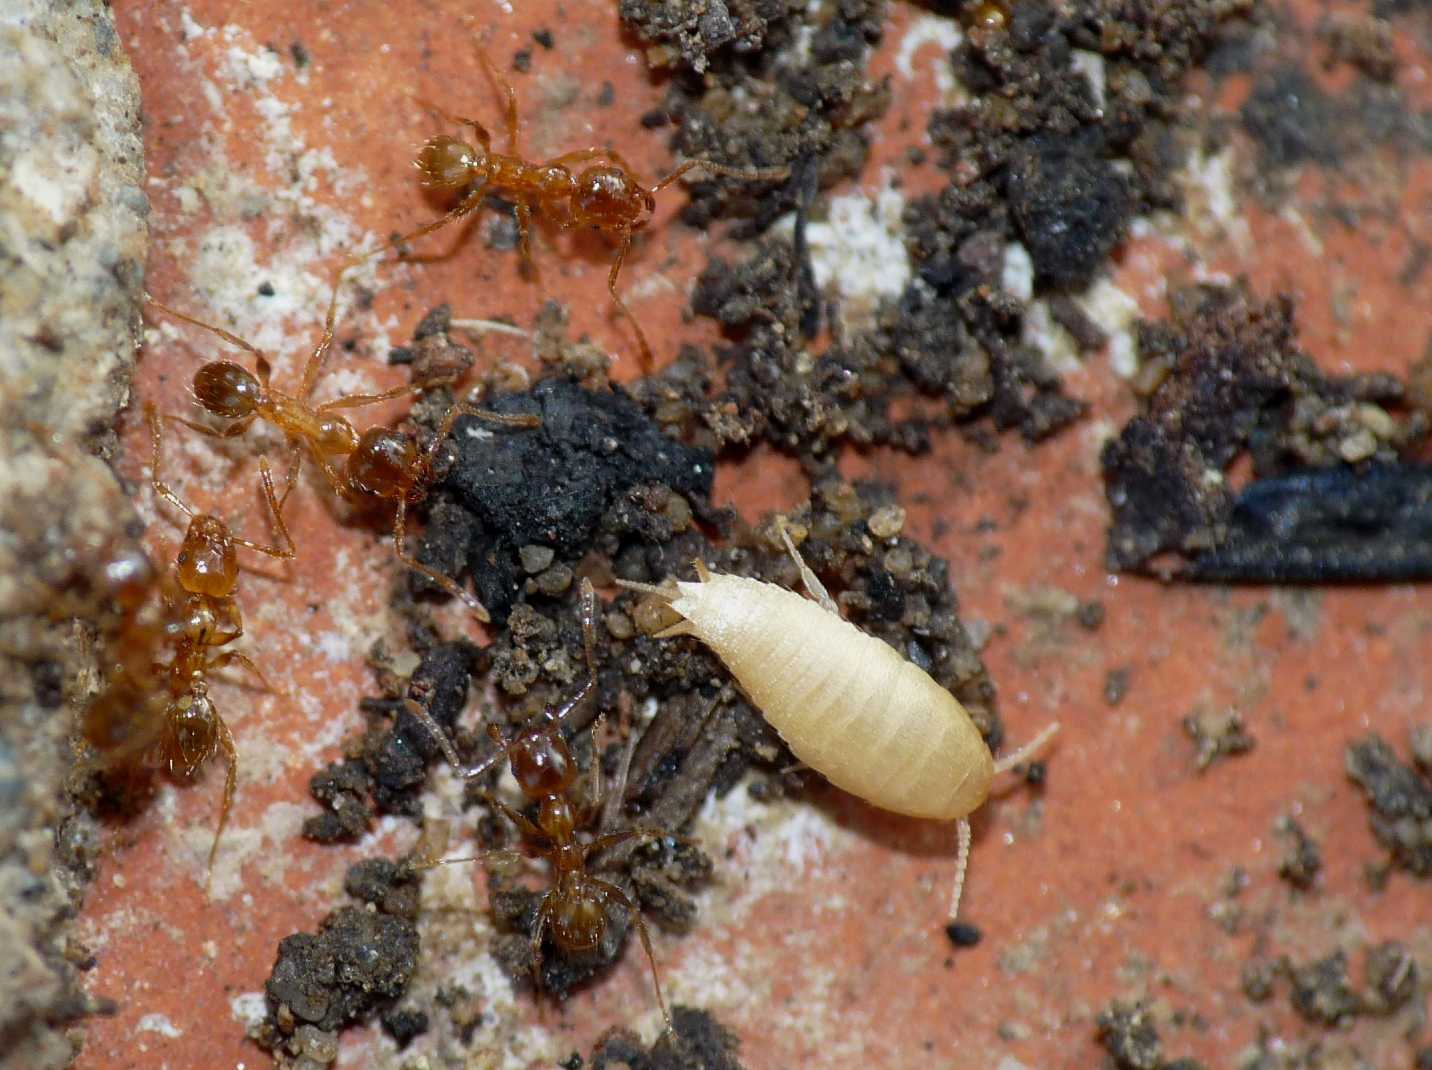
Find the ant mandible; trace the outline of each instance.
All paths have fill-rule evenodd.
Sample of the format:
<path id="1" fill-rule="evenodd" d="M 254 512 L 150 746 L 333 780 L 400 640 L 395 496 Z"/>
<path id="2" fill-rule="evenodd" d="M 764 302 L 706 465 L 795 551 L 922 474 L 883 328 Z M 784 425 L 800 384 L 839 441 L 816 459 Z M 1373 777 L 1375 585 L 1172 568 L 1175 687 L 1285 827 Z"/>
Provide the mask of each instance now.
<path id="1" fill-rule="evenodd" d="M 449 193 L 464 191 L 458 204 L 437 220 L 383 245 L 377 252 L 423 237 L 476 210 L 490 192 L 514 203 L 521 256 L 536 281 L 538 275 L 529 244 L 532 215 L 540 210 L 564 230 L 587 226 L 616 236 L 619 244 L 606 281 L 612 302 L 633 327 L 644 369 L 652 369 L 653 355 L 641 326 L 618 293 L 617 280 L 636 233 L 648 226 L 655 206 L 654 195 L 697 168 L 712 174 L 752 181 L 780 181 L 789 177 L 789 168 L 744 170 L 701 159 L 687 160 L 648 188 L 641 183 L 634 168 L 615 150 L 594 147 L 568 152 L 543 162 L 529 161 L 520 152 L 516 95 L 510 84 L 498 73 L 481 45 L 475 45 L 477 57 L 496 93 L 503 99 L 508 152 L 493 152 L 491 133 L 478 120 L 456 116 L 434 107 L 450 123 L 470 127 L 479 147 L 445 134 L 427 140 L 414 161 L 424 187 Z M 573 165 L 591 161 L 591 165 L 574 174 Z"/>
<path id="2" fill-rule="evenodd" d="M 554 882 L 540 900 L 530 937 L 534 988 L 541 994 L 542 939 L 549 927 L 555 944 L 570 954 L 598 949 L 606 932 L 608 906 L 613 902 L 621 905 L 635 923 L 651 969 L 656 995 L 668 1031 L 672 1022 L 662 992 L 649 933 L 637 906 L 620 888 L 591 874 L 589 864 L 593 857 L 630 839 L 664 837 L 662 830 L 636 827 L 598 835 L 582 844 L 576 830 L 591 824 L 601 810 L 600 765 L 595 761 L 599 786 L 587 803 L 574 805 L 571 796 L 579 771 L 561 731 L 562 724 L 595 690 L 597 681 L 594 648 L 595 592 L 586 577 L 581 582 L 581 615 L 587 678 L 578 692 L 556 708 L 548 706 L 505 744 L 495 725 L 488 729 L 500 750 L 472 766 L 465 767 L 446 733 L 420 704 L 408 699 L 405 707 L 434 737 L 448 761 L 463 779 L 480 777 L 506 758 L 523 796 L 538 807 L 536 822 L 484 792 L 483 801 L 505 814 L 521 834 L 526 850 L 549 861 Z M 473 861 L 475 858 L 439 860 L 444 863 Z"/>
<path id="3" fill-rule="evenodd" d="M 348 501 L 386 500 L 395 504 L 394 549 L 399 561 L 466 603 L 480 622 L 491 619 L 479 601 L 450 578 L 418 562 L 406 550 L 406 516 L 408 508 L 424 499 L 436 475 L 436 454 L 460 415 L 469 415 L 509 426 L 530 428 L 541 424 L 537 416 L 500 414 L 458 401 L 446 415 L 432 444 L 421 451 L 411 436 L 391 427 L 372 428 L 360 436 L 340 409 L 361 407 L 397 398 L 421 389 L 424 384 L 412 383 L 378 393 L 345 395 L 315 407 L 308 401 L 333 340 L 337 296 L 347 266 L 336 275 L 321 339 L 307 361 L 299 394 L 288 394 L 270 387 L 271 364 L 263 353 L 244 339 L 150 299 L 151 303 L 171 316 L 212 333 L 256 357 L 256 375 L 234 362 L 221 360 L 204 364 L 194 375 L 193 388 L 196 399 L 208 413 L 234 422 L 218 430 L 176 416 L 171 418 L 205 435 L 228 438 L 240 435 L 261 418 L 287 434 L 292 453 L 284 499 L 291 492 L 297 476 L 299 453 L 305 446 L 339 496 Z"/>
<path id="4" fill-rule="evenodd" d="M 235 664 L 251 671 L 266 692 L 275 690 L 253 660 L 238 651 L 213 652 L 243 636 L 242 616 L 235 598 L 238 570 L 237 546 L 279 559 L 293 559 L 296 550 L 281 513 L 283 501 L 277 498 L 267 460 L 261 458 L 261 479 L 264 495 L 282 542 L 269 547 L 235 535 L 219 517 L 195 512 L 160 478 L 163 438 L 161 419 L 152 405 L 145 406 L 152 442 L 151 484 L 158 496 L 190 518 L 174 569 L 175 589 L 164 591 L 166 630 L 175 647 L 170 663 L 157 667 L 168 693 L 162 708 L 150 697 L 139 707 L 157 720 L 144 729 L 145 750 L 155 754 L 173 777 L 188 780 L 214 755 L 222 751 L 226 765 L 226 780 L 220 816 L 208 856 L 209 877 L 236 791 L 237 753 L 232 734 L 209 696 L 209 673 Z M 91 724 L 98 739 L 112 727 L 104 714 L 116 712 L 111 701 L 99 701 L 87 716 L 87 735 Z M 126 678 L 120 682 L 119 697 L 126 697 L 136 681 Z"/>

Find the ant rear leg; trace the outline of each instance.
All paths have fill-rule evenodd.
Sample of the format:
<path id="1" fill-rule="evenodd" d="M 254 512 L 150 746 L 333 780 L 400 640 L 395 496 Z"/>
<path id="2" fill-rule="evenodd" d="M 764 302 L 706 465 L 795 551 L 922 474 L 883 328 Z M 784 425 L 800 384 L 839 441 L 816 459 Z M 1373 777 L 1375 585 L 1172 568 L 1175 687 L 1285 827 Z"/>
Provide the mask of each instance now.
<path id="1" fill-rule="evenodd" d="M 211 670 L 219 670 L 232 665 L 239 665 L 251 673 L 260 683 L 260 690 L 270 694 L 279 695 L 286 694 L 275 687 L 251 659 L 242 653 L 234 651 L 229 651 L 220 654 L 207 662 L 205 668 Z"/>
<path id="2" fill-rule="evenodd" d="M 652 972 L 654 987 L 667 1032 L 673 1029 L 672 1020 L 663 995 L 648 929 L 638 907 L 620 888 L 604 880 L 589 876 L 586 882 L 588 886 L 593 888 L 602 899 L 604 904 L 610 899 L 614 899 L 623 906 L 636 926 Z"/>
<path id="3" fill-rule="evenodd" d="M 620 312 L 631 324 L 638 343 L 640 359 L 643 370 L 649 372 L 653 369 L 654 357 L 645 335 L 639 323 L 619 294 L 616 284 L 626 256 L 632 246 L 633 234 L 631 228 L 624 228 L 621 233 L 621 242 L 608 276 L 608 289 L 612 300 Z"/>
<path id="4" fill-rule="evenodd" d="M 531 250 L 532 211 L 530 206 L 520 202 L 515 205 L 515 213 L 518 232 L 519 255 L 534 285 L 540 285 L 540 272 Z"/>
<path id="5" fill-rule="evenodd" d="M 700 168 L 713 175 L 755 182 L 766 181 L 782 181 L 790 178 L 790 169 L 785 167 L 758 169 L 746 169 L 736 168 L 703 159 L 694 159 L 685 161 L 651 187 L 649 193 L 654 194 L 679 180 L 692 170 Z"/>
<path id="6" fill-rule="evenodd" d="M 406 499 L 400 498 L 397 503 L 394 525 L 394 551 L 400 562 L 408 568 L 419 573 L 435 583 L 448 593 L 464 602 L 479 622 L 488 624 L 491 619 L 489 613 L 478 599 L 450 578 L 419 562 L 409 554 L 406 548 Z"/>
<path id="7" fill-rule="evenodd" d="M 208 856 L 205 886 L 206 893 L 212 880 L 213 868 L 219 844 L 236 792 L 237 753 L 232 734 L 223 719 L 218 718 L 218 742 L 226 763 L 226 780 L 219 819 Z"/>
<path id="8" fill-rule="evenodd" d="M 553 901 L 554 893 L 550 891 L 543 895 L 537 910 L 529 940 L 534 986 L 534 997 L 537 1001 L 540 1009 L 542 993 L 544 988 L 542 974 L 542 941 L 545 930 L 555 909 Z"/>

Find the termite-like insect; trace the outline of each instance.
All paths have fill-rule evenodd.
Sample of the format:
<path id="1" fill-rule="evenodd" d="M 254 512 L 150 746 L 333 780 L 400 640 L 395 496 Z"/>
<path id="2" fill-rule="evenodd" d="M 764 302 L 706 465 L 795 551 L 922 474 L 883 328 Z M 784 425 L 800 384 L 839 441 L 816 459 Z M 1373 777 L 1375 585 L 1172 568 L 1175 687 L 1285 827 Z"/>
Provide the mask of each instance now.
<path id="1" fill-rule="evenodd" d="M 699 582 L 680 581 L 660 587 L 618 579 L 618 585 L 659 597 L 684 619 L 656 634 L 657 638 L 692 635 L 711 648 L 800 761 L 842 789 L 893 813 L 957 823 L 958 855 L 948 921 L 956 920 L 971 846 L 969 816 L 985 802 L 994 776 L 1019 765 L 1040 749 L 1059 728 L 1053 723 L 1015 752 L 996 761 L 964 707 L 949 692 L 887 644 L 843 619 L 834 600 L 803 560 L 781 521 L 780 534 L 814 602 L 779 586 L 751 578 L 711 572 L 701 560 L 695 562 Z"/>

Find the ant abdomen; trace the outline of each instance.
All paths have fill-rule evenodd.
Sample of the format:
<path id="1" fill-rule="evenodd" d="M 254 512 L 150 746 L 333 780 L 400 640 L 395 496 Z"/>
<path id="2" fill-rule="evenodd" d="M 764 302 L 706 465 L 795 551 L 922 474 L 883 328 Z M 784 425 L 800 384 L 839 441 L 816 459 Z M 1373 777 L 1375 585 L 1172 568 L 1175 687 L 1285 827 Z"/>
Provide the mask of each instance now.
<path id="1" fill-rule="evenodd" d="M 208 697 L 206 686 L 196 681 L 191 688 L 172 708 L 159 743 L 159 754 L 171 775 L 186 779 L 192 777 L 217 748 L 219 714 Z"/>
<path id="2" fill-rule="evenodd" d="M 559 894 L 555 908 L 551 911 L 550 925 L 553 941 L 565 951 L 571 953 L 596 951 L 605 933 L 607 924 L 605 910 L 600 900 L 592 896 L 573 894 L 563 896 Z"/>
<path id="3" fill-rule="evenodd" d="M 262 386 L 254 375 L 237 363 L 221 360 L 205 364 L 196 371 L 193 381 L 193 391 L 201 406 L 216 416 L 236 419 L 252 414 L 260 403 L 263 393 Z"/>

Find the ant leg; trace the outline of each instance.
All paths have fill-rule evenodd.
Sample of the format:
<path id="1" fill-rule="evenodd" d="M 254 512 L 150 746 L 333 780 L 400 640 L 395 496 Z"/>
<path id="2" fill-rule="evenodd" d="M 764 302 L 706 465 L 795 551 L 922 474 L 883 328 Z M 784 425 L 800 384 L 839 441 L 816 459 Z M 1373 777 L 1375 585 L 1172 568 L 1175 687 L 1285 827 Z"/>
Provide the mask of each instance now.
<path id="1" fill-rule="evenodd" d="M 968 818 L 959 818 L 956 824 L 958 848 L 957 853 L 955 879 L 951 897 L 947 923 L 952 924 L 956 921 L 966 875 L 971 845 L 971 828 Z"/>
<path id="2" fill-rule="evenodd" d="M 540 285 L 540 271 L 535 260 L 532 255 L 530 238 L 532 219 L 532 210 L 528 205 L 521 203 L 516 203 L 515 210 L 518 232 L 519 253 L 522 261 L 529 273 L 533 284 Z"/>
<path id="3" fill-rule="evenodd" d="M 305 365 L 299 397 L 306 399 L 310 396 L 334 339 L 336 310 L 341 284 L 348 271 L 357 265 L 358 261 L 351 261 L 341 266 L 335 277 L 325 319 L 324 330 L 319 342 L 310 355 Z"/>
<path id="4" fill-rule="evenodd" d="M 218 718 L 218 744 L 224 755 L 226 766 L 226 778 L 224 792 L 219 819 L 208 856 L 207 873 L 205 885 L 206 893 L 212 880 L 213 868 L 221 836 L 226 824 L 236 790 L 237 753 L 232 734 L 223 719 Z"/>
<path id="5" fill-rule="evenodd" d="M 626 794 L 630 769 L 639 738 L 635 727 L 631 722 L 631 700 L 629 694 L 623 689 L 618 698 L 619 723 L 625 727 L 627 734 L 613 787 L 609 791 L 601 809 L 600 820 L 597 826 L 598 832 L 614 827 L 620 817 Z"/>
<path id="6" fill-rule="evenodd" d="M 146 294 L 146 300 L 151 305 L 172 317 L 207 331 L 260 359 L 266 359 L 264 353 L 245 340 L 228 331 L 190 316 L 171 307 Z"/>
<path id="7" fill-rule="evenodd" d="M 210 437 L 223 438 L 236 438 L 245 433 L 257 418 L 257 414 L 252 414 L 242 417 L 225 427 L 216 429 L 196 422 L 175 414 L 165 414 L 164 419 L 178 423 L 196 432 Z"/>
<path id="8" fill-rule="evenodd" d="M 545 929 L 554 910 L 553 901 L 553 892 L 548 891 L 542 898 L 535 917 L 529 943 L 532 960 L 534 991 L 534 998 L 540 1003 L 543 990 L 542 969 L 542 940 Z"/>
<path id="9" fill-rule="evenodd" d="M 449 736 L 422 705 L 408 698 L 404 703 L 405 710 L 425 728 L 437 743 L 445 758 L 458 776 L 462 779 L 472 779 L 482 775 L 506 758 L 507 750 L 504 748 L 471 766 L 464 765 Z"/>
<path id="10" fill-rule="evenodd" d="M 514 156 L 520 156 L 519 143 L 517 105 L 515 92 L 511 85 L 499 74 L 481 44 L 476 44 L 475 49 L 479 61 L 497 94 L 504 99 L 504 116 L 508 139 L 508 153 Z"/>
<path id="11" fill-rule="evenodd" d="M 319 413 L 324 413 L 335 410 L 361 407 L 394 399 L 418 392 L 423 388 L 423 384 L 411 383 L 375 394 L 362 394 L 346 395 L 318 406 L 315 411 Z"/>
<path id="12" fill-rule="evenodd" d="M 438 219 L 422 226 L 413 231 L 382 243 L 376 248 L 353 258 L 347 266 L 352 267 L 379 256 L 390 249 L 407 244 L 436 231 L 480 208 L 486 189 L 482 184 L 463 197 L 461 201 Z M 452 249 L 448 253 L 426 257 L 419 257 L 403 253 L 399 258 L 410 262 L 440 259 L 453 253 Z"/>
<path id="13" fill-rule="evenodd" d="M 786 527 L 785 517 L 777 516 L 775 524 L 788 553 L 798 568 L 803 585 L 809 594 L 826 610 L 840 617 L 839 607 L 816 575 L 806 564 L 791 539 Z"/>
<path id="14" fill-rule="evenodd" d="M 194 516 L 193 512 L 160 478 L 162 447 L 162 426 L 160 417 L 152 403 L 147 402 L 145 406 L 145 416 L 150 428 L 152 446 L 151 483 L 156 494 L 190 518 Z"/>
<path id="15" fill-rule="evenodd" d="M 663 996 L 653 950 L 648 930 L 639 910 L 635 904 L 621 889 L 606 881 L 593 877 L 588 877 L 588 884 L 595 887 L 604 899 L 609 898 L 614 899 L 624 907 L 635 924 L 651 968 L 658 1003 L 668 1032 L 673 1029 L 671 1017 Z"/>
<path id="16" fill-rule="evenodd" d="M 488 624 L 491 619 L 489 613 L 477 598 L 448 577 L 419 562 L 408 553 L 405 545 L 406 535 L 406 499 L 399 497 L 395 511 L 394 532 L 394 545 L 395 553 L 401 563 L 436 583 L 446 592 L 464 602 L 479 622 Z"/>
<path id="17" fill-rule="evenodd" d="M 549 718 L 550 725 L 554 727 L 561 724 L 596 688 L 597 676 L 595 661 L 595 594 L 590 580 L 583 576 L 580 584 L 581 614 L 585 658 L 588 670 L 588 678 L 576 695 L 564 702 Z"/>
<path id="18" fill-rule="evenodd" d="M 452 125 L 463 126 L 471 128 L 485 155 L 491 155 L 491 135 L 484 125 L 477 120 L 460 116 L 447 110 L 434 102 L 410 92 L 409 97 L 419 106 L 435 113 L 446 122 Z"/>
<path id="19" fill-rule="evenodd" d="M 273 516 L 282 542 L 273 546 L 264 546 L 247 539 L 234 536 L 234 542 L 256 552 L 279 559 L 290 560 L 296 556 L 296 548 L 282 515 L 282 502 L 276 497 L 269 463 L 267 457 L 260 457 L 261 481 L 266 501 Z M 291 467 L 289 484 L 286 488 L 283 499 L 285 502 L 292 487 L 293 473 L 297 470 Z"/>
<path id="20" fill-rule="evenodd" d="M 608 287 L 611 298 L 621 313 L 630 322 L 638 342 L 640 358 L 643 369 L 649 372 L 653 367 L 653 355 L 644 333 L 638 321 L 619 295 L 616 284 L 626 256 L 632 245 L 633 233 L 630 228 L 623 228 L 621 242 L 608 276 Z"/>
<path id="21" fill-rule="evenodd" d="M 713 175 L 755 181 L 781 181 L 790 178 L 790 169 L 785 167 L 758 169 L 746 169 L 736 168 L 703 159 L 692 159 L 684 162 L 650 188 L 649 193 L 654 194 L 672 184 L 694 169 L 702 169 Z"/>
<path id="22" fill-rule="evenodd" d="M 248 670 L 259 682 L 263 691 L 276 695 L 286 694 L 275 687 L 251 659 L 242 653 L 231 651 L 220 654 L 206 663 L 206 669 L 218 670 L 236 664 Z"/>
<path id="23" fill-rule="evenodd" d="M 1047 743 L 1057 732 L 1060 726 L 1057 721 L 1047 726 L 1031 740 L 1018 748 L 1012 753 L 997 760 L 994 764 L 994 770 L 996 774 L 1005 772 L 1029 759 L 1033 755 L 1043 748 Z"/>

